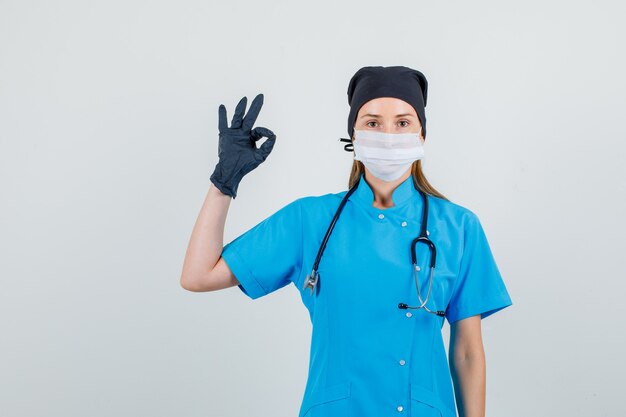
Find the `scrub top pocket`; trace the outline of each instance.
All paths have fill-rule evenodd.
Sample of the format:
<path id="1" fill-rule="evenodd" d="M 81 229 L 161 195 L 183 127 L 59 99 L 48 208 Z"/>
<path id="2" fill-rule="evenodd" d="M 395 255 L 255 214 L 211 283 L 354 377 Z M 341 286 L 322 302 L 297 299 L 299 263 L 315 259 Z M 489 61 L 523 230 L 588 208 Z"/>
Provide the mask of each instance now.
<path id="1" fill-rule="evenodd" d="M 310 395 L 303 402 L 300 417 L 352 417 L 350 409 L 351 383 L 347 382 L 312 391 Z"/>
<path id="2" fill-rule="evenodd" d="M 436 393 L 419 385 L 411 384 L 410 391 L 411 398 L 410 417 L 456 417 L 456 412 L 450 409 L 441 402 Z"/>

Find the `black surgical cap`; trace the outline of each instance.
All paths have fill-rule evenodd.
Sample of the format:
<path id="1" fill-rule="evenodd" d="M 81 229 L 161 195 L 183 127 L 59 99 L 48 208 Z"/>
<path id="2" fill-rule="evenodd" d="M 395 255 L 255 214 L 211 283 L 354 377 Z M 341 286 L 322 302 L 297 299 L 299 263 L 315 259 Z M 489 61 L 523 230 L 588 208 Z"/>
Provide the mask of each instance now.
<path id="1" fill-rule="evenodd" d="M 426 136 L 426 125 L 425 108 L 427 100 L 427 80 L 422 72 L 403 66 L 366 66 L 358 70 L 350 80 L 347 92 L 350 109 L 348 120 L 348 133 L 351 140 L 353 136 L 355 119 L 361 106 L 372 99 L 380 97 L 392 97 L 404 100 L 414 107 L 422 125 L 424 139 Z"/>

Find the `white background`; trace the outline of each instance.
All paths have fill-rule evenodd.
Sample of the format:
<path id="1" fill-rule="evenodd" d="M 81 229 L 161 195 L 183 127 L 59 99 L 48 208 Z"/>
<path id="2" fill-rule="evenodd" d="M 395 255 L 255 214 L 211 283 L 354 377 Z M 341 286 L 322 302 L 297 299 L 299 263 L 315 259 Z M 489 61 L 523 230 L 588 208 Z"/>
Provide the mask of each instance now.
<path id="1" fill-rule="evenodd" d="M 624 416 L 623 394 L 625 365 L 624 248 L 626 200 L 624 156 L 626 93 L 624 4 L 618 1 L 434 2 L 360 2 L 63 1 L 0 1 L 0 416 L 296 416 L 306 381 L 311 325 L 294 285 L 252 302 L 235 287 L 212 293 L 191 293 L 178 286 L 184 253 L 217 159 L 218 105 L 226 104 L 229 122 L 239 98 L 264 93 L 266 101 L 255 126 L 271 128 L 277 135 L 276 147 L 266 161 L 243 179 L 226 221 L 226 243 L 297 197 L 346 190 L 352 156 L 337 139 L 346 136 L 347 84 L 354 71 L 365 65 L 403 65 L 422 70 L 429 79 L 425 171 L 432 184 L 447 197 L 479 214 L 514 305 L 482 321 L 487 361 L 487 416 Z"/>

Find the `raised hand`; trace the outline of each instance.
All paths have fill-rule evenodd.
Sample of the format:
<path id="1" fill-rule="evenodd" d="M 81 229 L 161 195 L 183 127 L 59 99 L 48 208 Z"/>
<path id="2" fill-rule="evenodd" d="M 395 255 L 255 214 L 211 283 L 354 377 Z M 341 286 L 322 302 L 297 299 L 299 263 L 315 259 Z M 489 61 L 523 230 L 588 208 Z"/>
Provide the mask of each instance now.
<path id="1" fill-rule="evenodd" d="M 243 176 L 250 172 L 266 159 L 274 147 L 276 136 L 272 131 L 264 127 L 252 128 L 263 104 L 263 94 L 258 94 L 252 102 L 248 112 L 244 117 L 247 101 L 245 95 L 237 104 L 230 127 L 228 127 L 226 109 L 222 103 L 219 107 L 219 135 L 218 154 L 219 160 L 209 180 L 223 193 L 236 198 L 238 186 Z M 258 149 L 256 143 L 262 137 L 268 138 Z"/>

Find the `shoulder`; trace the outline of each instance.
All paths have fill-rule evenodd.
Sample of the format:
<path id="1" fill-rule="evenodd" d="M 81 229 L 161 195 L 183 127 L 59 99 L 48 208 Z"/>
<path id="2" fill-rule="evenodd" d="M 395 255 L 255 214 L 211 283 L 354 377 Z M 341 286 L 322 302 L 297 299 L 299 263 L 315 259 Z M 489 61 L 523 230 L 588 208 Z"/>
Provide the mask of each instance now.
<path id="1" fill-rule="evenodd" d="M 293 213 L 300 213 L 303 215 L 323 211 L 324 208 L 336 208 L 347 191 L 342 191 L 335 193 L 328 193 L 317 195 L 311 195 L 298 197 L 290 201 L 282 203 L 274 212 L 272 216 Z"/>
<path id="2" fill-rule="evenodd" d="M 347 190 L 337 192 L 332 192 L 316 195 L 310 195 L 301 197 L 292 202 L 298 205 L 303 221 L 304 221 L 310 224 L 326 223 L 332 218 Z"/>
<path id="3" fill-rule="evenodd" d="M 343 197 L 347 192 L 346 190 L 334 193 L 328 193 L 316 195 L 303 196 L 295 200 L 299 204 L 302 209 L 318 209 L 324 207 L 335 207 L 339 204 Z"/>
<path id="4" fill-rule="evenodd" d="M 431 195 L 429 195 L 429 210 L 439 218 L 439 220 L 450 224 L 450 225 L 462 230 L 466 230 L 480 224 L 480 221 L 478 215 L 468 207 L 455 202 Z"/>

